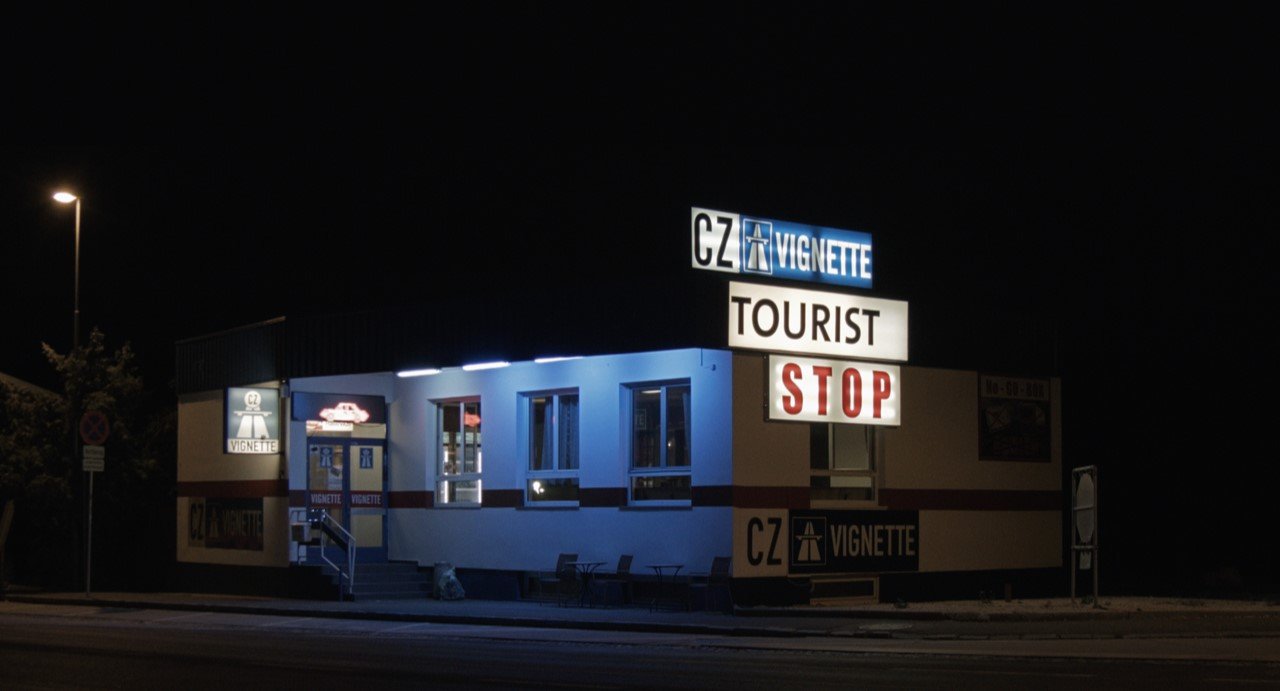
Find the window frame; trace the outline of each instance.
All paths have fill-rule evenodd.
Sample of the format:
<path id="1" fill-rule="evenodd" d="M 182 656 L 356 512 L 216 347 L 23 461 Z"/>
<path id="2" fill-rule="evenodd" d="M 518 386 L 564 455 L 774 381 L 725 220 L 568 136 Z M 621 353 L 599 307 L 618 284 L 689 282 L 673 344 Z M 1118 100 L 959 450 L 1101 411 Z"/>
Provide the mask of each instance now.
<path id="1" fill-rule="evenodd" d="M 524 506 L 534 508 L 562 508 L 579 506 L 581 494 L 581 422 L 582 398 L 578 388 L 561 388 L 543 391 L 523 392 L 519 394 L 520 430 L 518 437 L 524 460 Z M 552 462 L 555 467 L 544 470 L 536 470 L 532 467 L 535 442 L 533 428 L 536 421 L 533 410 L 535 399 L 550 398 L 555 410 L 552 427 L 543 434 L 552 434 Z M 576 468 L 560 468 L 561 398 L 565 396 L 577 396 L 576 423 L 573 430 L 578 453 Z M 558 480 L 571 479 L 577 483 L 577 497 L 572 500 L 537 500 L 531 498 L 531 484 L 540 480 Z"/>
<path id="2" fill-rule="evenodd" d="M 883 426 L 854 424 L 849 426 L 862 428 L 868 445 L 868 469 L 840 469 L 831 467 L 834 454 L 835 437 L 834 430 L 838 423 L 810 423 L 811 428 L 820 425 L 827 426 L 827 448 L 826 453 L 827 465 L 825 469 L 812 468 L 812 461 L 814 453 L 812 431 L 810 439 L 810 465 L 808 469 L 810 498 L 810 505 L 814 508 L 828 508 L 878 506 L 879 500 L 879 492 L 883 480 L 881 476 L 883 447 Z M 821 498 L 814 496 L 815 489 L 812 484 L 815 477 L 864 477 L 870 479 L 870 497 L 847 499 Z"/>
<path id="3" fill-rule="evenodd" d="M 438 507 L 451 508 L 470 508 L 483 506 L 483 423 L 484 409 L 479 396 L 470 396 L 432 401 L 436 414 L 434 442 L 436 451 L 436 491 L 434 505 Z M 459 413 L 458 424 L 465 444 L 467 406 L 472 403 L 476 404 L 480 423 L 477 428 L 475 471 L 447 473 L 445 469 L 444 434 L 445 408 L 457 404 Z M 448 501 L 448 484 L 475 482 L 476 499 L 472 501 Z"/>
<path id="4" fill-rule="evenodd" d="M 693 433 L 694 429 L 692 409 L 693 388 L 691 379 L 676 379 L 651 382 L 624 384 L 625 410 L 624 434 L 627 464 L 627 496 L 629 505 L 653 507 L 669 506 L 688 507 L 692 502 Z M 687 421 L 685 428 L 687 464 L 674 466 L 669 464 L 666 445 L 659 444 L 659 465 L 649 467 L 637 467 L 635 455 L 635 423 L 636 419 L 635 402 L 636 394 L 652 389 L 660 389 L 658 439 L 665 440 L 668 436 L 670 428 L 668 418 L 669 407 L 668 396 L 669 389 L 683 387 L 688 389 L 689 401 L 685 414 Z M 637 499 L 635 495 L 635 484 L 639 478 L 688 478 L 689 497 L 677 499 Z"/>

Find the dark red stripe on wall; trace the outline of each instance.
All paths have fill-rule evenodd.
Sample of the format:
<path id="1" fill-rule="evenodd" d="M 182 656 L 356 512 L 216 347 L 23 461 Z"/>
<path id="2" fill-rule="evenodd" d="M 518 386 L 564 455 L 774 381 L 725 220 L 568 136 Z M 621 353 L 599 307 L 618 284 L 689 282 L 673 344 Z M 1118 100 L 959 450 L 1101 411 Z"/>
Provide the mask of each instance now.
<path id="1" fill-rule="evenodd" d="M 625 487 L 615 487 L 611 488 L 579 488 L 579 507 L 589 507 L 593 508 L 604 507 L 621 507 L 627 505 L 627 491 Z"/>
<path id="2" fill-rule="evenodd" d="M 692 505 L 697 506 L 730 506 L 738 508 L 777 508 L 800 509 L 809 508 L 809 488 L 805 487 L 720 486 L 693 486 L 692 491 Z"/>
<path id="3" fill-rule="evenodd" d="M 524 495 L 523 490 L 499 489 L 487 489 L 483 491 L 481 505 L 486 508 L 513 508 L 523 506 L 523 501 Z"/>
<path id="4" fill-rule="evenodd" d="M 202 481 L 177 483 L 177 495 L 188 497 L 225 498 L 290 497 L 287 480 L 238 480 L 236 481 Z"/>
<path id="5" fill-rule="evenodd" d="M 390 491 L 387 493 L 388 501 L 388 507 L 394 509 L 431 508 L 434 506 L 434 493 L 430 491 Z"/>
<path id="6" fill-rule="evenodd" d="M 307 506 L 307 492 L 304 490 L 289 490 L 289 506 L 297 508 Z"/>
<path id="7" fill-rule="evenodd" d="M 1059 510 L 1063 508 L 1065 496 L 1060 491 L 1008 490 L 955 490 L 933 489 L 885 489 L 880 490 L 880 503 L 890 509 L 939 510 L 1035 511 L 1040 510 Z"/>

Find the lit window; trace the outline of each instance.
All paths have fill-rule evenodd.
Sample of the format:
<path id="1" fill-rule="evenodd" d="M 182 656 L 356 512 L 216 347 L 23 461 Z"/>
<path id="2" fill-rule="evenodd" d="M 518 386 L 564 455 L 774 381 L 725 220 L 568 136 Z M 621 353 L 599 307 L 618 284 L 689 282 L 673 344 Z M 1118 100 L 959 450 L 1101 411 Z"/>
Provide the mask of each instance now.
<path id="1" fill-rule="evenodd" d="M 876 431 L 873 426 L 849 424 L 812 424 L 810 428 L 811 501 L 875 501 L 875 440 Z"/>
<path id="2" fill-rule="evenodd" d="M 691 496 L 691 450 L 690 437 L 691 427 L 690 384 L 684 383 L 637 386 L 630 389 L 630 493 L 632 502 L 667 501 L 689 502 Z"/>
<path id="3" fill-rule="evenodd" d="M 579 438 L 579 397 L 576 391 L 530 395 L 523 397 L 527 414 L 528 454 L 527 503 L 547 505 L 578 502 Z"/>
<path id="4" fill-rule="evenodd" d="M 481 499 L 482 444 L 480 400 L 437 403 L 437 427 L 440 450 L 437 503 L 442 504 L 480 505 Z"/>

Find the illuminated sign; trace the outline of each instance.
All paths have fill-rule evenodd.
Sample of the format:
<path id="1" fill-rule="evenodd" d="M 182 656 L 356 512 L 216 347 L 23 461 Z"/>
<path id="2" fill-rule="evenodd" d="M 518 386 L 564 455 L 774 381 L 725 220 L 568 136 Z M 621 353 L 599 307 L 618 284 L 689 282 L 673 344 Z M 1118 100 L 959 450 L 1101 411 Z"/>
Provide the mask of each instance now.
<path id="1" fill-rule="evenodd" d="M 906 362 L 908 351 L 908 302 L 736 282 L 731 282 L 729 290 L 729 347 Z"/>
<path id="2" fill-rule="evenodd" d="M 872 237 L 868 233 L 801 224 L 695 207 L 691 209 L 692 268 L 863 288 L 872 288 Z"/>
<path id="3" fill-rule="evenodd" d="M 229 454 L 276 454 L 280 452 L 280 401 L 278 388 L 227 388 L 225 398 L 225 452 Z"/>
<path id="4" fill-rule="evenodd" d="M 339 402 L 334 407 L 322 409 L 319 413 L 320 418 L 328 422 L 339 422 L 362 423 L 367 421 L 370 416 L 368 412 L 362 409 L 354 403 L 350 402 Z"/>
<path id="5" fill-rule="evenodd" d="M 888 364 L 809 358 L 771 354 L 768 359 L 768 419 L 772 421 L 795 421 L 897 426 L 901 424 L 900 367 Z"/>
<path id="6" fill-rule="evenodd" d="M 294 391 L 292 397 L 291 418 L 296 421 L 321 421 L 332 424 L 386 424 L 386 403 L 382 396 L 351 394 L 331 394 Z"/>

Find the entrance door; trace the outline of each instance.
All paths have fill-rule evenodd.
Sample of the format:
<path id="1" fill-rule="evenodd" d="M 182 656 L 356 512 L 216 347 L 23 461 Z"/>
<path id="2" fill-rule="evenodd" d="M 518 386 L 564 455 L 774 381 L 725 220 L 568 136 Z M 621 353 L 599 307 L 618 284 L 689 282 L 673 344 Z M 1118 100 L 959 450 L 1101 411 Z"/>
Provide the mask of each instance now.
<path id="1" fill-rule="evenodd" d="M 357 562 L 386 561 L 385 530 L 385 499 L 384 442 L 358 439 L 324 439 L 312 437 L 308 439 L 308 508 L 321 509 L 355 537 Z M 326 536 L 322 536 L 321 548 L 331 560 L 345 559 L 345 553 Z"/>

